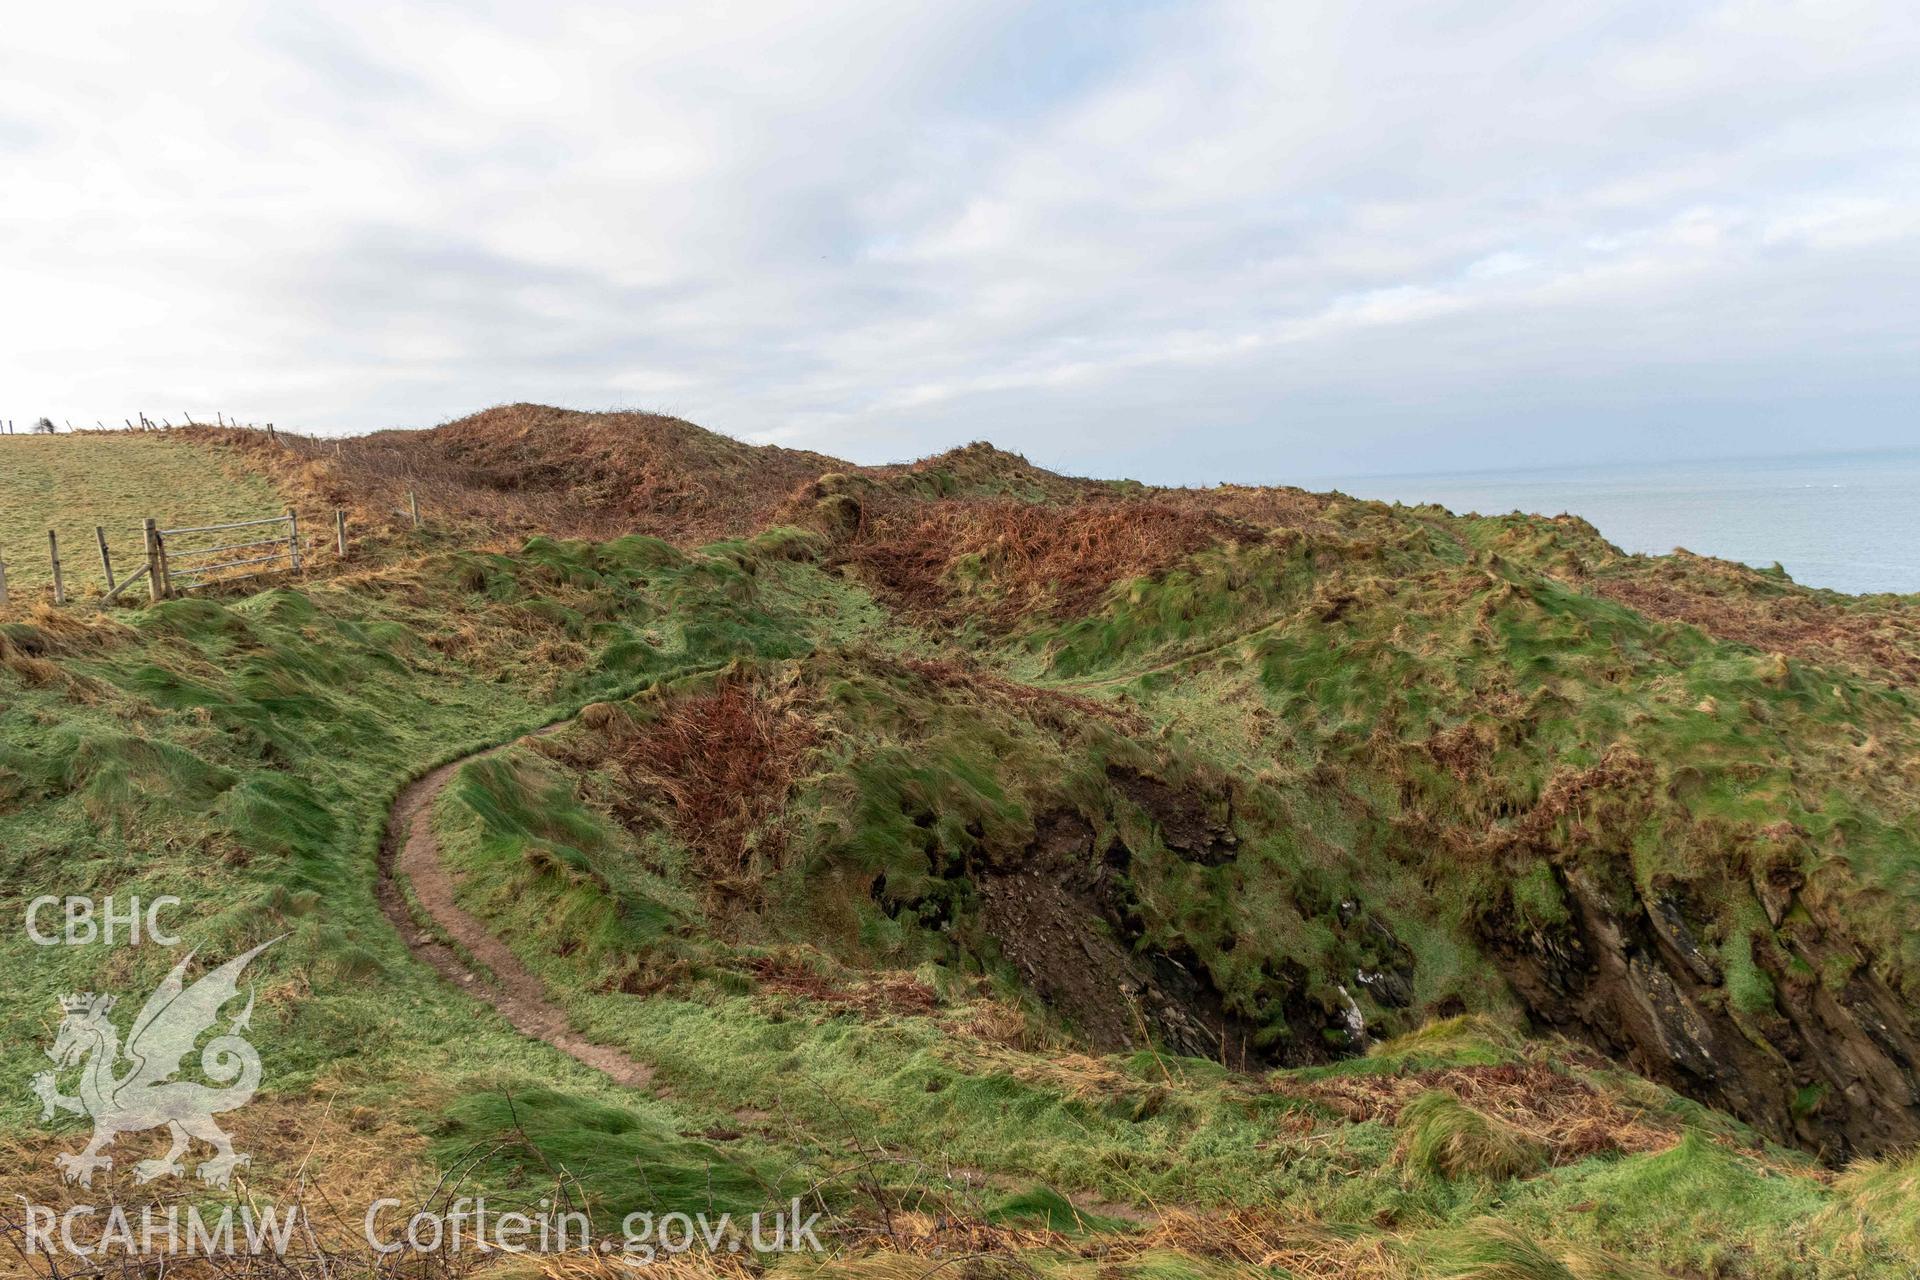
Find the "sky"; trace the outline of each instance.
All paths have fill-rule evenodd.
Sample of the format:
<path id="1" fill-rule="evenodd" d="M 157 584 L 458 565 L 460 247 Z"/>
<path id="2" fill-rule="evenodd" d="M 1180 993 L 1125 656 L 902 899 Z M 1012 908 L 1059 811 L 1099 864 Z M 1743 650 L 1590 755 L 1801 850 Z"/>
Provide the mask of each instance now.
<path id="1" fill-rule="evenodd" d="M 1073 472 L 1185 483 L 1894 447 L 1920 438 L 1920 13 L 1910 0 L 1789 3 L 1195 0 L 1187 3 L 840 0 L 625 3 L 105 2 L 9 7 L 0 35 L 0 417 L 92 421 L 215 413 L 327 433 L 434 424 L 503 401 L 664 410 L 733 435 L 882 463 L 984 438 Z"/>

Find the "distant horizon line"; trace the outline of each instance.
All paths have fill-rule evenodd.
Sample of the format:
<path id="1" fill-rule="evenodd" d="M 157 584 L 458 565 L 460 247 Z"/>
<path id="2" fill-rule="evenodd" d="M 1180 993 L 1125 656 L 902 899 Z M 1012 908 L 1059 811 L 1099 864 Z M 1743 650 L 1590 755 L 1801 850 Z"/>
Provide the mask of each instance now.
<path id="1" fill-rule="evenodd" d="M 1425 478 L 1448 478 L 1487 475 L 1510 475 L 1536 471 L 1582 471 L 1635 466 L 1687 465 L 1706 463 L 1778 462 L 1820 458 L 1858 458 L 1899 455 L 1920 455 L 1920 446 L 1802 450 L 1785 453 L 1722 454 L 1659 458 L 1640 464 L 1627 460 L 1546 463 L 1439 470 L 1417 470 L 1374 472 L 1345 472 L 1303 475 L 1301 481 L 1329 483 L 1345 480 L 1383 480 Z"/>

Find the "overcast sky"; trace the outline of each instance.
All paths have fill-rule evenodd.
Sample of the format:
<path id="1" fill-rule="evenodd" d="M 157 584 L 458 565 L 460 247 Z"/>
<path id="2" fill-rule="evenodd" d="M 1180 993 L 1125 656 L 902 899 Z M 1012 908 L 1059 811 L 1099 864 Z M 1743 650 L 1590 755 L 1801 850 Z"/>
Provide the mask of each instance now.
<path id="1" fill-rule="evenodd" d="M 982 437 L 1074 471 L 1182 482 L 1903 445 L 1920 435 L 1920 12 L 1912 0 L 1802 3 L 1299 2 L 1019 4 L 991 0 L 768 3 L 176 3 L 8 6 L 0 42 L 0 417 L 73 419 L 222 412 L 327 432 L 430 424 L 509 399 L 667 410 L 731 434 L 885 462 Z"/>

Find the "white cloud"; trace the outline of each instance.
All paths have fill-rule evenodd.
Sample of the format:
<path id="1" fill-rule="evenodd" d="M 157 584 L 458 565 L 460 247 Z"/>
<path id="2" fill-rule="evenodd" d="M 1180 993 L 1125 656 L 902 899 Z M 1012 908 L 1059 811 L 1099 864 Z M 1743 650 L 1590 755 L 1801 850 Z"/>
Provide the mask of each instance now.
<path id="1" fill-rule="evenodd" d="M 1012 2 L 441 3 L 346 0 L 328 7 L 204 0 L 190 6 L 22 10 L 0 38 L 0 288 L 0 415 L 119 419 L 132 411 L 226 413 L 335 430 L 429 422 L 505 399 L 664 406 L 720 429 L 878 460 L 983 436 L 1083 471 L 1126 465 L 1160 479 L 1361 469 L 1391 451 L 1415 466 L 1594 455 L 1566 429 L 1606 409 L 1622 447 L 1767 449 L 1904 439 L 1920 375 L 1895 358 L 1920 344 L 1919 14 L 1894 0 L 1810 4 L 1186 3 L 1029 6 Z M 1819 393 L 1844 389 L 1852 415 L 1835 424 Z"/>

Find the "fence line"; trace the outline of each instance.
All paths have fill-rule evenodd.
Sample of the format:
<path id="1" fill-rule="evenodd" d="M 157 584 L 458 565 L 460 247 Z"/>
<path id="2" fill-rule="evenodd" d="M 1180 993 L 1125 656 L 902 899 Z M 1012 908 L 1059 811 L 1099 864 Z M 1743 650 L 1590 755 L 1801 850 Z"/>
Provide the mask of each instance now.
<path id="1" fill-rule="evenodd" d="M 283 571 L 298 573 L 304 565 L 298 513 L 290 508 L 284 515 L 241 521 L 163 529 L 152 516 L 142 520 L 142 558 L 132 573 L 117 577 L 104 525 L 93 526 L 106 591 L 95 603 L 105 605 L 144 580 L 151 600 L 157 602 L 188 591 L 254 579 Z M 175 539 L 246 529 L 259 529 L 277 526 L 285 530 L 266 537 L 200 546 L 174 546 Z M 55 605 L 68 604 L 58 531 L 48 529 L 48 551 Z M 336 508 L 333 522 L 336 553 L 343 562 L 350 557 L 347 513 Z M 414 529 L 422 526 L 417 495 L 409 488 L 406 510 L 394 514 L 409 517 Z M 8 564 L 0 547 L 0 608 L 9 604 Z M 268 550 L 264 554 L 232 556 L 235 552 Z M 202 564 L 205 557 L 232 557 Z M 237 568 L 251 572 L 230 573 Z"/>
<path id="2" fill-rule="evenodd" d="M 112 427 L 97 419 L 95 428 L 74 428 L 69 420 L 61 420 L 66 430 L 55 432 L 61 434 L 91 434 L 152 431 L 169 431 L 175 429 L 170 419 L 151 417 L 143 412 L 138 412 L 135 418 L 122 418 L 124 428 Z M 191 413 L 184 414 L 183 427 L 212 426 L 232 429 L 264 431 L 270 439 L 278 440 L 274 423 L 243 422 L 234 416 L 216 412 L 215 421 L 211 423 L 195 419 Z M 0 435 L 31 434 L 43 434 L 35 431 L 20 432 L 12 419 L 0 419 Z"/>

